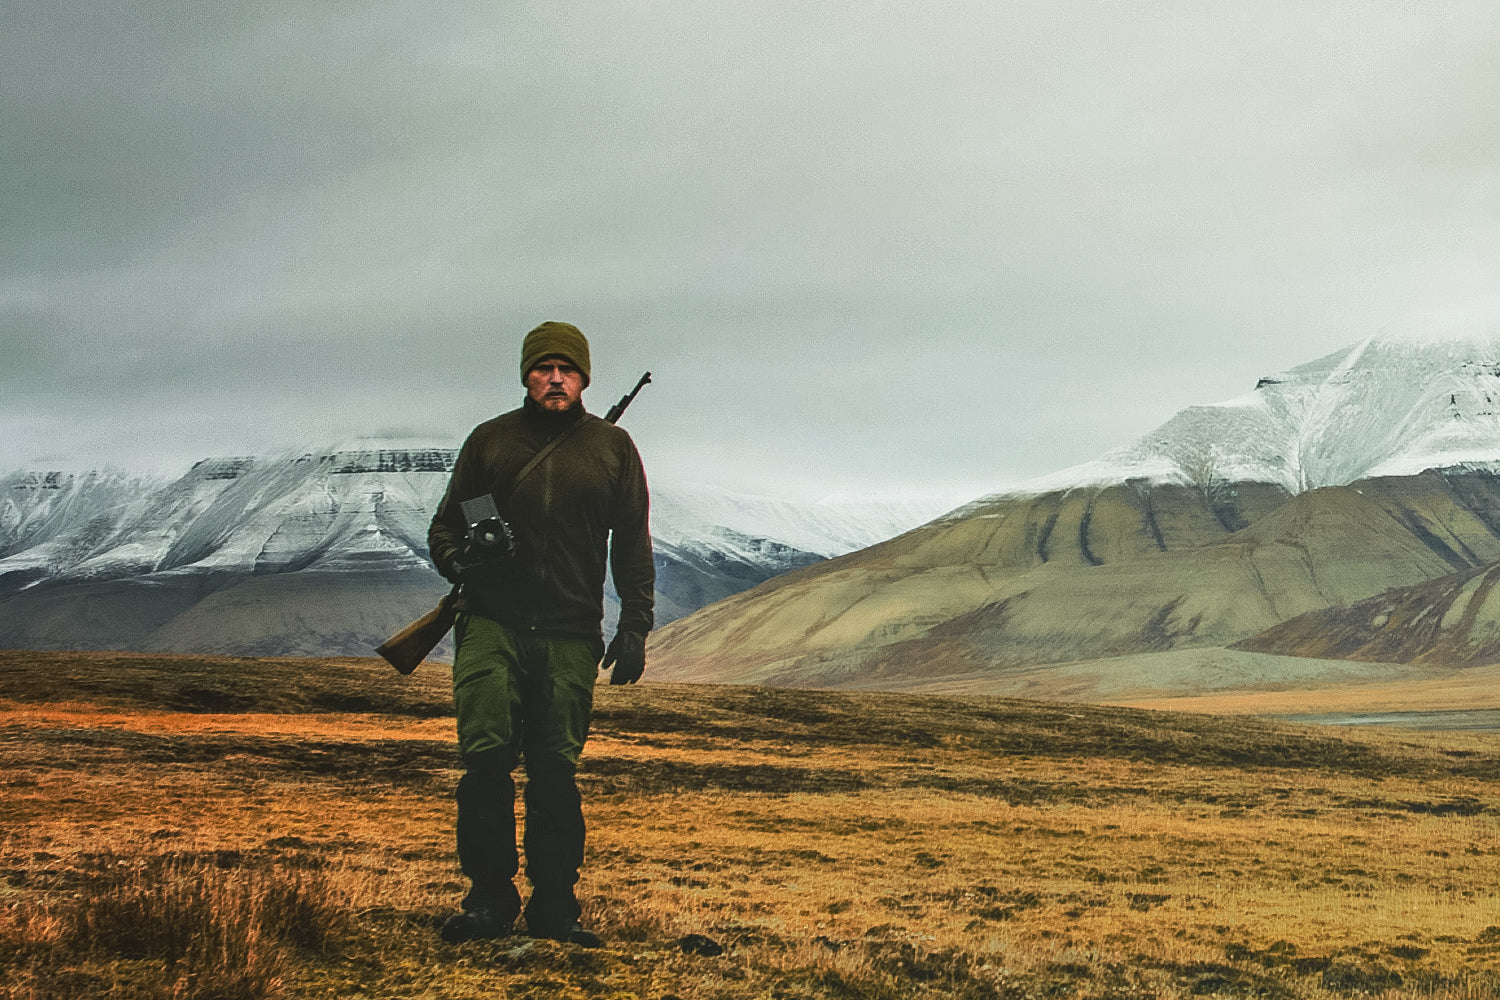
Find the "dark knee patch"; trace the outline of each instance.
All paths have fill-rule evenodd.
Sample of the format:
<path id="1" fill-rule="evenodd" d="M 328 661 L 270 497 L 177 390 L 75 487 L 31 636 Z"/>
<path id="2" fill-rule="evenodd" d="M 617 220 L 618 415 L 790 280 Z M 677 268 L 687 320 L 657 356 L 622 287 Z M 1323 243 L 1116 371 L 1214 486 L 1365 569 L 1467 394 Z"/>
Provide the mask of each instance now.
<path id="1" fill-rule="evenodd" d="M 526 771 L 529 778 L 550 779 L 570 779 L 576 777 L 577 771 L 577 764 L 554 755 L 538 755 L 536 759 L 527 756 L 526 763 Z"/>
<path id="2" fill-rule="evenodd" d="M 477 775 L 498 775 L 510 772 L 514 767 L 514 761 L 509 751 L 503 747 L 497 747 L 461 755 L 462 762 L 466 770 Z"/>

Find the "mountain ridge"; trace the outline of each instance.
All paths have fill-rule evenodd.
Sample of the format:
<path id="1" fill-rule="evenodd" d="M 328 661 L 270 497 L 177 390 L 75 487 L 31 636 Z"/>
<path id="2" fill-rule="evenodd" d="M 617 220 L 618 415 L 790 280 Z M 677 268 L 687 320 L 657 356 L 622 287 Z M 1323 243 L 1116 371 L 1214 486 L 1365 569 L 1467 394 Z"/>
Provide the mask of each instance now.
<path id="1" fill-rule="evenodd" d="M 739 681 L 791 686 L 916 685 L 945 676 L 1003 676 L 1044 666 L 1231 645 L 1293 618 L 1500 561 L 1500 330 L 1493 327 L 1418 341 L 1388 332 L 1260 381 L 1254 391 L 1223 404 L 1187 408 L 1134 443 L 1083 464 L 971 502 L 897 538 L 766 582 L 668 625 L 655 638 L 655 669 L 666 680 Z"/>
<path id="2" fill-rule="evenodd" d="M 1151 432 L 1092 461 L 1029 480 L 1008 492 L 1031 493 L 1140 478 L 1212 488 L 1215 483 L 1254 481 L 1278 484 L 1291 493 L 1373 477 L 1415 475 L 1427 469 L 1472 466 L 1500 472 L 1500 323 L 1486 320 L 1473 327 L 1452 327 L 1449 320 L 1431 317 L 1396 327 L 1322 357 L 1260 379 L 1252 391 L 1217 404 L 1189 406 Z"/>
<path id="3" fill-rule="evenodd" d="M 0 478 L 0 644 L 274 655 L 294 651 L 306 655 L 362 654 L 435 603 L 447 587 L 428 561 L 425 535 L 456 455 L 452 448 L 363 446 L 351 449 L 205 459 L 177 478 L 134 477 L 121 472 L 16 473 Z M 812 505 L 668 485 L 653 488 L 659 620 L 664 622 L 774 575 L 864 545 L 942 511 L 938 503 L 923 499 Z M 308 616 L 305 604 L 315 592 L 298 574 L 315 574 L 330 621 Z M 617 603 L 610 587 L 606 615 L 616 614 Z M 363 593 L 370 608 L 348 597 Z"/>

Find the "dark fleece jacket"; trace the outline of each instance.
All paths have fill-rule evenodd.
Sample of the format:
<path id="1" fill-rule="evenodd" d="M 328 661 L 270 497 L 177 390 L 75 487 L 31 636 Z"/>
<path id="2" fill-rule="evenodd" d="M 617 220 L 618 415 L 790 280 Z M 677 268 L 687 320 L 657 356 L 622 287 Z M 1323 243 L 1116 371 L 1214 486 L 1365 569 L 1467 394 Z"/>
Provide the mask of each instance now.
<path id="1" fill-rule="evenodd" d="M 522 549 L 518 574 L 494 583 L 464 585 L 457 608 L 507 624 L 562 637 L 601 638 L 606 562 L 621 599 L 620 630 L 646 634 L 654 623 L 654 568 L 648 521 L 648 491 L 640 457 L 627 432 L 579 407 L 564 414 L 551 414 L 527 399 L 522 407 L 486 421 L 474 429 L 459 452 L 449 485 L 432 521 L 428 538 L 431 556 L 440 573 L 456 583 L 455 563 L 463 554 L 468 528 L 460 503 L 491 493 Z M 512 491 L 516 475 L 543 446 L 577 422 L 577 428 Z"/>

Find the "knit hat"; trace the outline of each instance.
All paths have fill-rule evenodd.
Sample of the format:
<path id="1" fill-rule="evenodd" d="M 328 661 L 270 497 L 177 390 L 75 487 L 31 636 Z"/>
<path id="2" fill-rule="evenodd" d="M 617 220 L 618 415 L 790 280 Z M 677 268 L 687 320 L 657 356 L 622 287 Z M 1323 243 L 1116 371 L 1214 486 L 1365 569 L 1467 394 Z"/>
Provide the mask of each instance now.
<path id="1" fill-rule="evenodd" d="M 543 323 L 528 333 L 523 343 L 520 370 L 523 385 L 531 369 L 545 357 L 558 356 L 570 361 L 582 373 L 585 387 L 591 382 L 589 348 L 588 341 L 579 329 L 571 324 L 549 321 Z"/>

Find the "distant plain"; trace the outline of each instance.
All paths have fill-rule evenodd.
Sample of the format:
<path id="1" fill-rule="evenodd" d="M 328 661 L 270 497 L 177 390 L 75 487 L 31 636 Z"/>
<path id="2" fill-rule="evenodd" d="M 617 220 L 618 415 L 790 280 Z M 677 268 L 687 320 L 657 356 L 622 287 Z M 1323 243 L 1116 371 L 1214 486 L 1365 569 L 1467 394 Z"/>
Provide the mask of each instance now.
<path id="1" fill-rule="evenodd" d="M 1500 991 L 1500 735 L 1302 726 L 1257 717 L 1266 712 L 1366 710 L 1426 689 L 1432 706 L 1493 689 L 1496 667 L 1468 670 L 1469 692 L 1436 675 L 1328 691 L 1252 692 L 1160 701 L 1234 716 L 999 698 L 658 684 L 598 689 L 596 728 L 581 769 L 591 846 L 581 889 L 588 921 L 606 940 L 597 952 L 520 937 L 450 948 L 433 931 L 463 892 L 451 849 L 455 760 L 446 669 L 431 662 L 405 680 L 378 661 L 0 651 L 0 759 L 5 835 L 0 841 L 0 995 L 11 997 L 458 997 L 761 998 L 1344 996 L 1471 998 Z M 244 930 L 236 967 L 257 972 L 227 984 L 190 940 L 152 944 L 137 933 L 178 884 L 289 911 L 281 886 L 296 887 L 299 917 Z M 109 924 L 107 908 L 136 916 Z"/>

